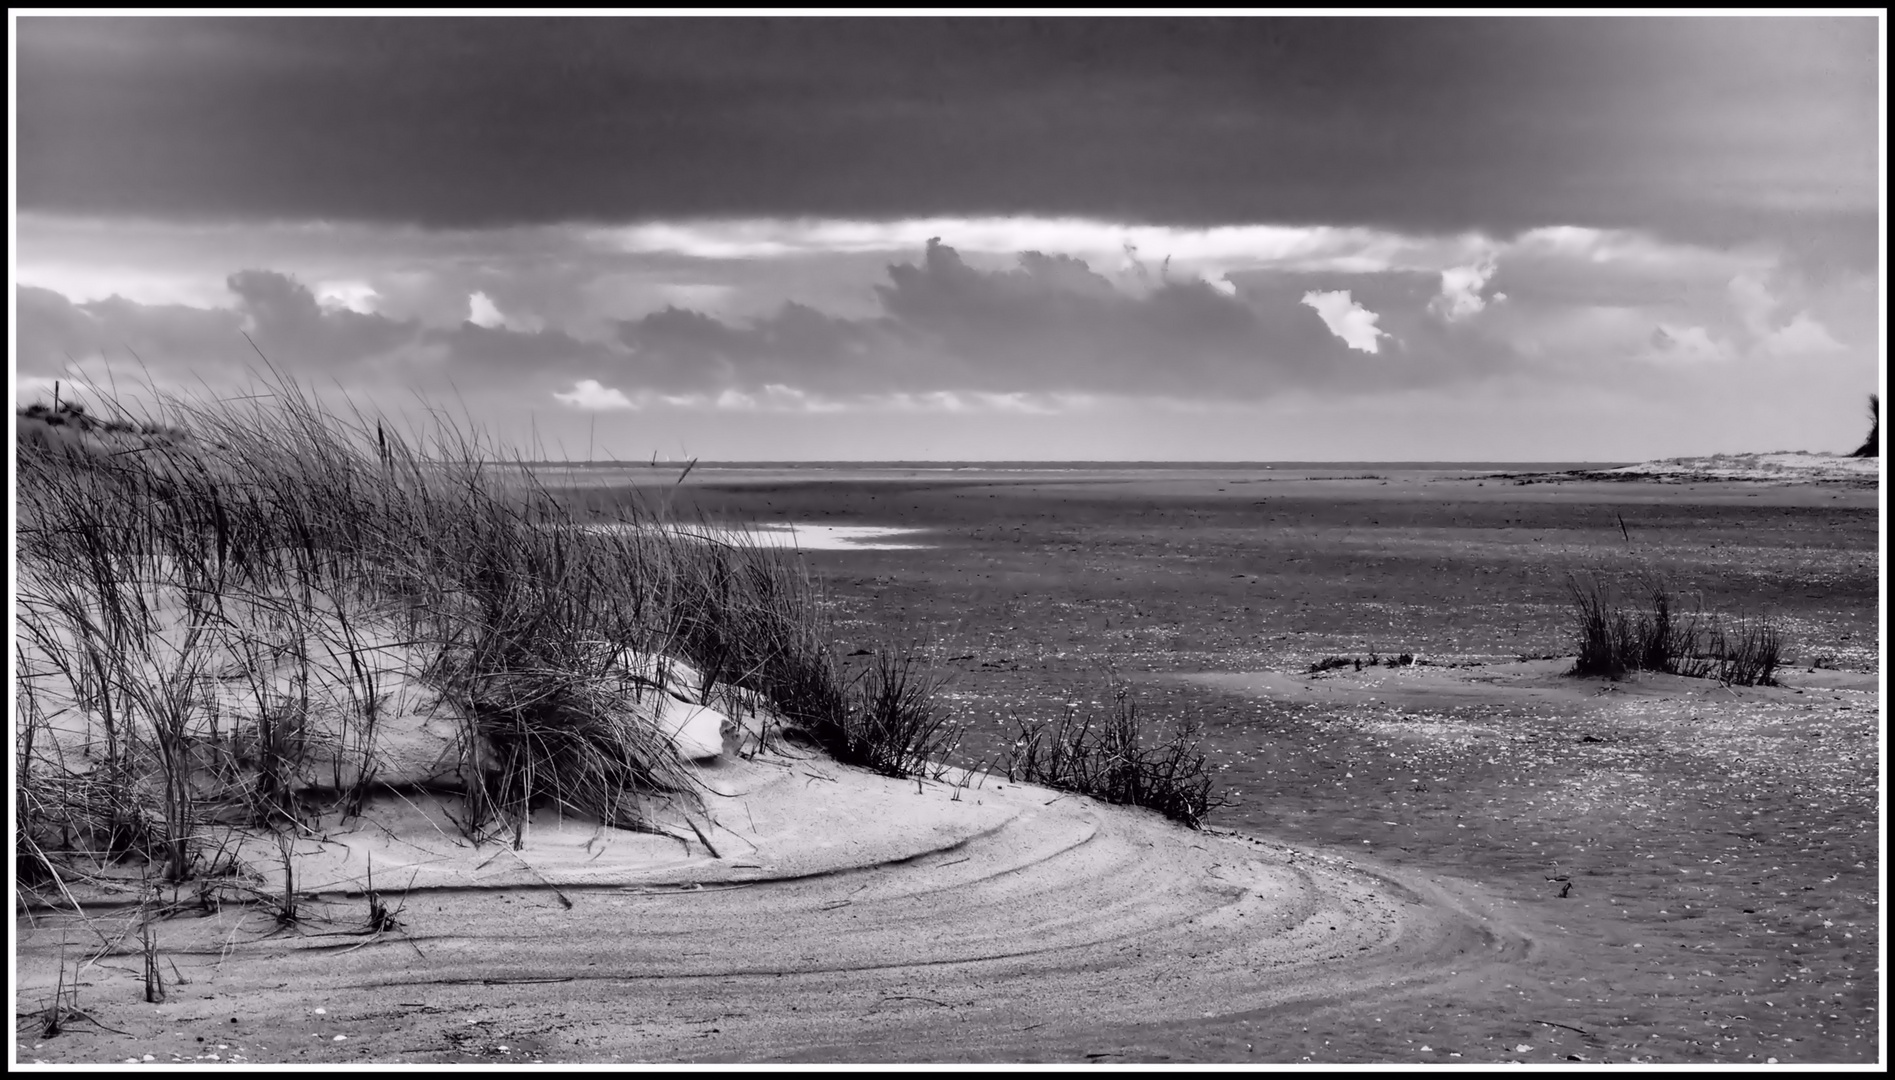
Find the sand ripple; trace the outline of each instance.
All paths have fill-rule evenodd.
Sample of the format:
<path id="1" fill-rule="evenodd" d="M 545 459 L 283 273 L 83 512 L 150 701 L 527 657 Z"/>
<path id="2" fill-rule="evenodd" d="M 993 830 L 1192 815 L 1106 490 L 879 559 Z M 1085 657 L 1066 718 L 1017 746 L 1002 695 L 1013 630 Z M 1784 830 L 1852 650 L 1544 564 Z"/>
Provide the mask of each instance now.
<path id="1" fill-rule="evenodd" d="M 1020 785 L 928 789 L 824 765 L 837 780 L 814 791 L 780 776 L 743 793 L 755 843 L 741 861 L 698 857 L 553 890 L 506 883 L 412 891 L 406 901 L 405 932 L 372 941 L 316 929 L 260 936 L 210 918 L 195 935 L 169 922 L 167 949 L 193 984 L 190 1011 L 242 1014 L 241 1027 L 278 1031 L 307 1057 L 334 1059 L 464 1060 L 471 1025 L 488 1044 L 546 1060 L 1073 1060 L 1154 1042 L 1190 1051 L 1194 1028 L 1363 997 L 1411 991 L 1525 956 L 1533 937 L 1494 918 L 1466 888 L 1399 875 L 1352 860 L 1231 834 L 1189 832 L 1151 815 Z M 797 819 L 817 800 L 869 832 L 877 818 L 908 823 L 900 843 L 851 847 Z M 162 1039 L 178 1021 L 150 1022 L 148 1006 L 99 1014 L 136 1040 L 142 1024 Z M 348 1040 L 317 1043 L 296 1032 L 316 1006 Z M 133 1051 L 108 1032 L 87 1046 L 105 1061 Z M 329 897 L 331 923 L 346 922 L 356 901 Z M 559 866 L 544 861 L 535 872 L 557 878 Z"/>

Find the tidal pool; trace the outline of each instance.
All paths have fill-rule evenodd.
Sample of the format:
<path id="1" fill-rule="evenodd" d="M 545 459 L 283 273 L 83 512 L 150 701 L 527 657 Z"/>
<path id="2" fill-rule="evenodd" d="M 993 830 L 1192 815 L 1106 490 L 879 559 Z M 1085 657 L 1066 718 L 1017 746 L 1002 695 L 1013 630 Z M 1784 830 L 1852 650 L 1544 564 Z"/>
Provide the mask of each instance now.
<path id="1" fill-rule="evenodd" d="M 787 548 L 799 551 L 889 550 L 927 548 L 935 545 L 911 541 L 927 530 L 896 527 L 786 523 L 776 522 L 729 528 L 694 526 L 672 526 L 676 534 L 736 546 L 759 547 L 763 546 Z M 584 525 L 586 529 L 604 531 L 639 527 L 616 523 Z"/>

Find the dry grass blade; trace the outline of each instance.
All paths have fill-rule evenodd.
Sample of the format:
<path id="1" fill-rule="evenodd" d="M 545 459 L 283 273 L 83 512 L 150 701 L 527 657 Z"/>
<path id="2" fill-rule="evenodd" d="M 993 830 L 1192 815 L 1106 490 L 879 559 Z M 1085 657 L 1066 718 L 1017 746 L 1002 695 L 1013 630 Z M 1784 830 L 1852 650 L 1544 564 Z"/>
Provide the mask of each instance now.
<path id="1" fill-rule="evenodd" d="M 155 887 L 148 903 L 141 908 L 139 929 L 143 975 L 144 999 L 147 1003 L 162 1004 L 166 999 L 166 988 L 158 960 L 157 938 L 153 926 L 158 897 Z"/>

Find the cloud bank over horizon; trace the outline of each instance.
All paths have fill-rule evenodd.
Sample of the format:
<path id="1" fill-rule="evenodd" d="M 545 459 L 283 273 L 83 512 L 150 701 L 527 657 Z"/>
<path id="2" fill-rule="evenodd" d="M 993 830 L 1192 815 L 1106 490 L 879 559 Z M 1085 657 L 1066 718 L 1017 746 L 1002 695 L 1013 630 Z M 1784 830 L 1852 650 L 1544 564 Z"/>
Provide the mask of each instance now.
<path id="1" fill-rule="evenodd" d="M 474 274 L 458 252 L 385 269 L 367 235 L 355 269 L 333 253 L 326 269 L 343 274 L 316 285 L 284 271 L 249 269 L 227 275 L 218 303 L 141 302 L 116 295 L 81 300 L 33 283 L 29 257 L 18 296 L 18 373 L 40 386 L 82 358 L 112 358 L 171 388 L 250 378 L 262 355 L 283 373 L 384 397 L 401 391 L 586 414 L 771 413 L 817 416 L 860 412 L 1038 416 L 1095 412 L 1109 401 L 1159 403 L 1172 413 L 1228 409 L 1310 392 L 1343 401 L 1399 393 L 1527 384 L 1553 395 L 1609 378 L 1633 393 L 1684 372 L 1721 377 L 1795 371 L 1817 379 L 1859 371 L 1874 340 L 1874 284 L 1864 278 L 1812 281 L 1781 257 L 1662 243 L 1637 234 L 1561 227 L 1529 231 L 1513 238 L 1400 236 L 1367 230 L 1249 230 L 1252 244 L 1189 245 L 1154 262 L 1122 236 L 1116 257 L 1099 257 L 1113 236 L 1102 226 L 1068 249 L 1092 253 L 997 252 L 989 235 L 968 255 L 938 237 L 868 279 L 859 235 L 842 250 L 758 251 L 597 253 L 597 231 L 577 230 L 563 240 L 493 234 Z M 575 287 L 645 275 L 658 285 L 623 303 L 624 315 L 535 303 L 546 252 L 557 249 L 589 267 Z M 719 309 L 720 288 L 763 296 L 786 258 L 803 278 L 835 275 L 830 291 L 856 293 L 850 304 L 820 306 L 789 297 L 744 313 Z M 1020 222 L 1016 234 L 1056 239 L 1083 233 Z M 140 282 L 141 269 L 129 266 L 115 279 Z M 719 231 L 695 222 L 669 233 Z M 893 238 L 910 231 L 894 222 L 880 230 Z"/>

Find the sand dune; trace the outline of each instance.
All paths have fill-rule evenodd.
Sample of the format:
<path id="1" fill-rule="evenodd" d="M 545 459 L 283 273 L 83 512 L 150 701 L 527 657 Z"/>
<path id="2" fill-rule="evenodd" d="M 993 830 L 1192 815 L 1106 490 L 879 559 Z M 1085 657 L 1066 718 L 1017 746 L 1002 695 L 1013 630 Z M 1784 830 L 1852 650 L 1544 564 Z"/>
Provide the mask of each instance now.
<path id="1" fill-rule="evenodd" d="M 1770 481 L 1795 483 L 1838 482 L 1876 482 L 1881 473 L 1878 459 L 1808 452 L 1730 454 L 1664 459 L 1606 470 L 1599 475 L 1617 478 L 1685 481 L 1728 480 Z"/>
<path id="2" fill-rule="evenodd" d="M 601 846 L 596 831 L 573 823 L 536 825 L 519 853 L 497 843 L 476 849 L 414 819 L 422 809 L 377 805 L 348 833 L 301 845 L 308 920 L 285 930 L 260 907 L 156 924 L 164 964 L 176 966 L 171 1002 L 157 1007 L 139 1001 L 136 948 L 123 943 L 81 968 L 81 1003 L 102 1025 L 91 1038 L 46 1044 L 62 1061 L 201 1060 L 212 1043 L 251 1061 L 465 1059 L 471 1039 L 508 1060 L 1071 1059 L 1116 1050 L 1149 1025 L 1178 1025 L 1462 977 L 1530 948 L 1526 934 L 1482 913 L 1472 891 L 1234 834 L 1191 832 L 1153 815 L 991 777 L 957 776 L 961 783 L 896 781 L 813 758 L 763 755 L 708 768 L 711 845 L 622 833 Z M 61 950 L 76 963 L 133 913 L 94 904 L 89 929 L 69 916 L 42 914 L 20 943 L 21 1005 L 50 996 Z M 378 888 L 402 892 L 399 932 L 367 935 L 360 874 L 373 854 Z"/>

